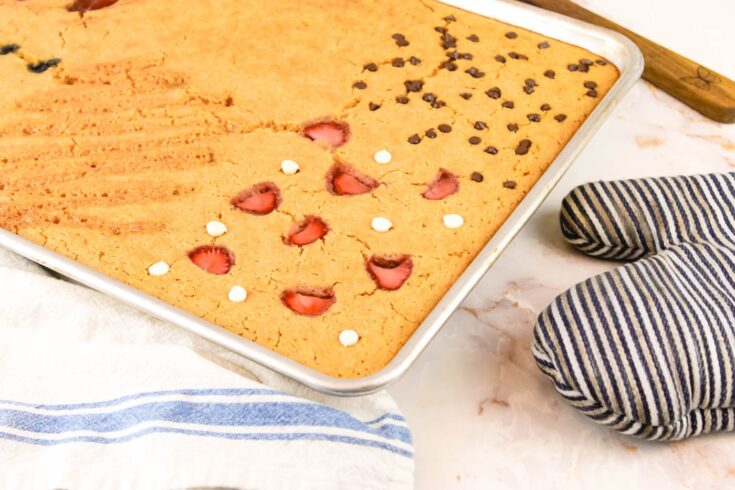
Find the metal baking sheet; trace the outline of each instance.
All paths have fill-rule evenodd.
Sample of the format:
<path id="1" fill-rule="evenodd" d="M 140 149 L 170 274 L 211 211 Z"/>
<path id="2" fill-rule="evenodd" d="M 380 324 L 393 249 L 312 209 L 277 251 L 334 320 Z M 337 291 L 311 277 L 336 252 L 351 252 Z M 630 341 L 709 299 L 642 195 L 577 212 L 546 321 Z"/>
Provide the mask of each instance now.
<path id="1" fill-rule="evenodd" d="M 383 388 L 400 377 L 412 364 L 471 290 L 489 269 L 504 249 L 536 210 L 611 111 L 640 76 L 643 69 L 643 58 L 637 47 L 628 39 L 611 31 L 510 0 L 444 0 L 444 3 L 557 39 L 586 49 L 609 60 L 619 69 L 620 77 L 527 195 L 416 330 L 389 364 L 374 374 L 360 378 L 340 379 L 323 374 L 258 345 L 227 330 L 186 312 L 7 231 L 0 228 L 0 245 L 78 282 L 107 294 L 157 317 L 171 322 L 243 356 L 322 392 L 340 395 L 364 395 Z"/>

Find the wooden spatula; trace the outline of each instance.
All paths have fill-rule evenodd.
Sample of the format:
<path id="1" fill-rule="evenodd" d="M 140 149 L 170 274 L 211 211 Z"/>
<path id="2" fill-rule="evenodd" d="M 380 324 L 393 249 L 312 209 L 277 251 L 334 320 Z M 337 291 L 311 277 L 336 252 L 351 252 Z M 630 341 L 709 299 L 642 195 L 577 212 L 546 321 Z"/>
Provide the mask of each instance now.
<path id="1" fill-rule="evenodd" d="M 726 123 L 735 123 L 735 82 L 709 69 L 639 35 L 568 0 L 520 0 L 526 3 L 616 31 L 630 38 L 641 50 L 645 59 L 644 78 L 653 84 L 702 114 L 716 121 Z"/>

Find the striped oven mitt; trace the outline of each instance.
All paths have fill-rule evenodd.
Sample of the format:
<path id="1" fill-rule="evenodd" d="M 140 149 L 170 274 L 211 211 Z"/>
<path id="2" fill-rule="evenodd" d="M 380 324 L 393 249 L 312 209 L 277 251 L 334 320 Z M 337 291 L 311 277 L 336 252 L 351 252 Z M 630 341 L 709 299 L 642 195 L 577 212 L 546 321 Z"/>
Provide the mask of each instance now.
<path id="1" fill-rule="evenodd" d="M 734 395 L 735 347 L 735 173 L 591 183 L 576 188 L 562 201 L 561 226 L 565 239 L 584 254 L 631 263 L 578 284 L 556 298 L 539 317 L 535 329 L 532 351 L 540 369 L 552 380 L 557 390 L 574 406 L 590 418 L 623 433 L 650 440 L 677 440 L 714 431 L 732 430 L 735 426 Z"/>

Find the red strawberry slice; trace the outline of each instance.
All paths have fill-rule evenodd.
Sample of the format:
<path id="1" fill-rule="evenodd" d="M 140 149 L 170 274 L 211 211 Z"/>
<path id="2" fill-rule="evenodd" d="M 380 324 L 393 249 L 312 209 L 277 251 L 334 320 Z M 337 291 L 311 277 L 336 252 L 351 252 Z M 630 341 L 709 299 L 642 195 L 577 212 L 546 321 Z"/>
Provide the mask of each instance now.
<path id="1" fill-rule="evenodd" d="M 248 213 L 258 215 L 264 215 L 268 214 L 277 208 L 281 201 L 280 190 L 276 185 L 270 182 L 262 182 L 242 191 L 231 200 L 231 204 L 237 208 Z"/>
<path id="2" fill-rule="evenodd" d="M 323 142 L 334 148 L 341 146 L 346 143 L 350 136 L 349 126 L 345 122 L 329 121 L 322 121 L 305 126 L 302 134 L 313 141 Z"/>
<path id="3" fill-rule="evenodd" d="M 379 182 L 371 177 L 357 171 L 348 165 L 340 164 L 336 164 L 327 172 L 327 188 L 332 194 L 339 195 L 358 195 L 370 192 L 378 186 Z"/>
<path id="4" fill-rule="evenodd" d="M 389 257 L 373 256 L 367 262 L 367 270 L 375 282 L 379 289 L 392 291 L 400 288 L 412 273 L 413 265 L 411 257 L 407 255 Z"/>
<path id="5" fill-rule="evenodd" d="M 327 225 L 321 218 L 314 216 L 307 216 L 301 223 L 295 224 L 292 227 L 286 240 L 287 243 L 294 245 L 303 246 L 314 242 L 325 236 L 329 230 Z"/>
<path id="6" fill-rule="evenodd" d="M 431 200 L 441 200 L 457 192 L 459 188 L 459 180 L 455 175 L 443 169 L 440 169 L 433 181 L 422 195 L 425 198 Z"/>
<path id="7" fill-rule="evenodd" d="M 335 303 L 336 299 L 334 294 L 331 288 L 292 288 L 284 291 L 282 295 L 282 300 L 287 307 L 296 313 L 308 316 L 317 316 L 323 314 Z"/>
<path id="8" fill-rule="evenodd" d="M 217 275 L 222 275 L 227 274 L 235 262 L 234 254 L 228 249 L 222 246 L 203 245 L 191 250 L 187 255 L 193 263 L 206 272 Z"/>
<path id="9" fill-rule="evenodd" d="M 110 6 L 116 3 L 118 0 L 75 0 L 72 4 L 67 7 L 67 10 L 71 12 L 84 12 L 92 10 L 96 10 Z"/>

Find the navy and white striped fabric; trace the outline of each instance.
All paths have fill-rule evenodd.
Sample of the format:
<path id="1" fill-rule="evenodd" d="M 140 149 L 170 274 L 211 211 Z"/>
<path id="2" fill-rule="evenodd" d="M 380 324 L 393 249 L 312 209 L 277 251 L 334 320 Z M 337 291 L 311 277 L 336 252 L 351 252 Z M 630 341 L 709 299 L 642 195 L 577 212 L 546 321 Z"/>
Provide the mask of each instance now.
<path id="1" fill-rule="evenodd" d="M 596 257 L 634 262 L 582 282 L 558 297 L 537 319 L 532 350 L 539 368 L 552 380 L 557 390 L 575 407 L 594 420 L 626 434 L 653 440 L 676 440 L 709 432 L 735 429 L 734 389 L 735 379 L 735 173 L 590 183 L 576 188 L 563 201 L 560 226 L 567 241 L 582 252 Z"/>

